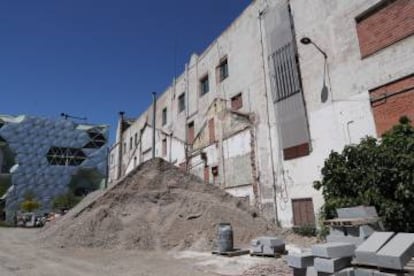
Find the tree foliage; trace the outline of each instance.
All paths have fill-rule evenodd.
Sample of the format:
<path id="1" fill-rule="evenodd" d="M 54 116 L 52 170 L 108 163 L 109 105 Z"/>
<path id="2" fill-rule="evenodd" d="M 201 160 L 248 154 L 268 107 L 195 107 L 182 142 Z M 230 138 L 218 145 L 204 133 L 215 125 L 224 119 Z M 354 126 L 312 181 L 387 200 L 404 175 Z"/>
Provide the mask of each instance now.
<path id="1" fill-rule="evenodd" d="M 379 214 L 382 218 L 386 228 L 393 231 L 414 232 L 414 129 L 407 117 L 402 117 L 399 124 L 395 126 L 379 140 L 369 137 L 362 140 L 360 144 L 346 146 L 342 153 L 331 152 L 322 169 L 322 180 L 314 182 L 314 186 L 317 190 L 321 190 L 326 203 L 322 208 L 322 217 L 327 218 L 335 217 L 335 208 L 348 207 L 359 205 L 371 205 L 376 207 Z"/>
<path id="2" fill-rule="evenodd" d="M 23 211 L 27 212 L 31 212 L 39 208 L 40 208 L 41 205 L 40 204 L 35 198 L 34 194 L 31 192 L 27 192 L 24 196 L 24 200 L 21 204 L 20 206 Z"/>
<path id="3" fill-rule="evenodd" d="M 55 198 L 54 199 L 52 203 L 54 209 L 64 210 L 66 209 L 70 209 L 80 202 L 80 198 L 78 197 L 76 197 L 72 191 L 70 191 L 68 192 L 60 195 Z"/>

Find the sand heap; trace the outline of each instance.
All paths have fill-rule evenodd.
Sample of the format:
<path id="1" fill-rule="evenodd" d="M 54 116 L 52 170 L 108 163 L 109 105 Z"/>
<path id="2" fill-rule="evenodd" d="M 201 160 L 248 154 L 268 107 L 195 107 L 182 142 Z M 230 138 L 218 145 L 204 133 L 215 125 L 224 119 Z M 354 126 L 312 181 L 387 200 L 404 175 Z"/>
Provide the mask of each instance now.
<path id="1" fill-rule="evenodd" d="M 44 228 L 42 235 L 44 239 L 60 246 L 80 246 L 110 248 L 143 249 L 169 249 L 176 248 L 180 249 L 189 248 L 201 250 L 211 250 L 215 245 L 217 226 L 220 222 L 231 222 L 234 232 L 234 240 L 236 245 L 247 244 L 253 238 L 259 235 L 270 234 L 277 234 L 278 229 L 264 219 L 242 199 L 235 198 L 216 187 L 212 185 L 205 184 L 201 179 L 181 171 L 174 166 L 160 159 L 155 159 L 139 166 L 124 179 L 105 192 L 96 193 L 88 197 L 64 217 L 58 221 Z"/>

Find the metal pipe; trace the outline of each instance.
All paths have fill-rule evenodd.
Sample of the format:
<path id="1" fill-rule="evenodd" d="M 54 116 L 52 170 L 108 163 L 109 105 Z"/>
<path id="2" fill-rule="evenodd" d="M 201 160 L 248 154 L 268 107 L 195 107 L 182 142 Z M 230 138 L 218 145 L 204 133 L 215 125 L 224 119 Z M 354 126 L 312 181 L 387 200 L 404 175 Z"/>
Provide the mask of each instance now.
<path id="1" fill-rule="evenodd" d="M 153 98 L 153 115 L 152 126 L 153 130 L 152 137 L 152 158 L 155 159 L 155 154 L 156 134 L 156 107 L 157 97 L 156 92 L 152 92 Z"/>

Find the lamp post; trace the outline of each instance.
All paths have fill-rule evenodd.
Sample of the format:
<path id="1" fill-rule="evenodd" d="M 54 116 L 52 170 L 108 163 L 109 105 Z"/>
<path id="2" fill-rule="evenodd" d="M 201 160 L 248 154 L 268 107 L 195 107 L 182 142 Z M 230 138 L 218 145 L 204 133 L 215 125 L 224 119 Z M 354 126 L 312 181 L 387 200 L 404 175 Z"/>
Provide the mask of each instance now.
<path id="1" fill-rule="evenodd" d="M 324 51 L 315 43 L 308 37 L 304 37 L 300 39 L 300 41 L 303 45 L 307 45 L 311 44 L 323 55 L 324 59 L 324 67 L 323 80 L 323 84 L 321 92 L 321 102 L 324 103 L 327 101 L 329 94 L 329 90 L 326 84 L 325 78 L 328 73 L 328 78 L 329 76 L 328 63 L 328 57 L 325 51 Z"/>

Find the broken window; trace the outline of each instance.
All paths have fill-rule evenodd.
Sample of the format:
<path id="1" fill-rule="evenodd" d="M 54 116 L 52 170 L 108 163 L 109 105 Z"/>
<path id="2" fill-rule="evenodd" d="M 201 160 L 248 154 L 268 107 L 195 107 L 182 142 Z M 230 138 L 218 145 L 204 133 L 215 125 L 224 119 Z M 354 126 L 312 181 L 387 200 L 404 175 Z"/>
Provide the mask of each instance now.
<path id="1" fill-rule="evenodd" d="M 220 63 L 218 67 L 217 66 L 218 79 L 220 82 L 227 78 L 229 74 L 228 69 L 228 63 L 227 58 L 224 58 Z"/>
<path id="2" fill-rule="evenodd" d="M 85 159 L 86 161 L 86 156 L 84 152 L 80 149 L 76 148 L 56 147 L 51 147 L 48 152 L 46 156 L 49 163 L 49 164 L 53 165 L 66 166 L 79 166 Z"/>
<path id="3" fill-rule="evenodd" d="M 163 126 L 167 124 L 167 108 L 164 108 L 162 111 L 162 124 Z"/>
<path id="4" fill-rule="evenodd" d="M 178 111 L 179 113 L 185 110 L 185 92 L 183 92 L 178 98 Z"/>
<path id="5" fill-rule="evenodd" d="M 208 93 L 209 91 L 209 80 L 208 73 L 206 76 L 201 79 L 200 80 L 200 96 L 202 96 Z"/>
<path id="6" fill-rule="evenodd" d="M 188 143 L 191 144 L 193 143 L 195 133 L 194 126 L 194 122 L 190 122 L 188 125 L 187 130 L 188 131 L 187 136 Z"/>
<path id="7" fill-rule="evenodd" d="M 242 94 L 241 93 L 231 98 L 231 106 L 232 110 L 237 110 L 241 108 L 242 108 L 243 104 L 242 98 Z"/>

